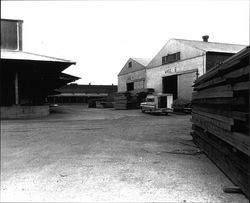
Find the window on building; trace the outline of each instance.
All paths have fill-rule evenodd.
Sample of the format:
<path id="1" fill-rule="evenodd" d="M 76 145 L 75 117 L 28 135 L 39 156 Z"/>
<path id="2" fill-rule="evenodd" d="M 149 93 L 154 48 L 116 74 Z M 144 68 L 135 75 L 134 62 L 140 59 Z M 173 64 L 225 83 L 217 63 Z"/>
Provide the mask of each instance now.
<path id="1" fill-rule="evenodd" d="M 167 55 L 162 57 L 162 65 L 174 62 L 180 60 L 180 52 L 178 52 L 173 54 L 169 54 Z"/>
<path id="2" fill-rule="evenodd" d="M 132 66 L 132 62 L 129 62 L 128 65 L 129 68 L 133 67 Z"/>
<path id="3" fill-rule="evenodd" d="M 131 91 L 134 90 L 134 82 L 129 82 L 131 83 L 127 83 L 127 91 Z"/>

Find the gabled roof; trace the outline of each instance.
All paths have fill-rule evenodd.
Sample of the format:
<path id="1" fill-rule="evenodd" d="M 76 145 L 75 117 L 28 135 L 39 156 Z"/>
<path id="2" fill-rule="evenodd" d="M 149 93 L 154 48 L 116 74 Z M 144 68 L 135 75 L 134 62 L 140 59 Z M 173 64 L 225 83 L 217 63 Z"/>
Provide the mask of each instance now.
<path id="1" fill-rule="evenodd" d="M 129 58 L 129 59 L 126 63 L 122 69 L 119 73 L 118 76 L 121 75 L 127 74 L 133 72 L 146 69 L 146 67 L 149 63 L 151 60 L 147 58 Z M 136 65 L 138 66 L 132 66 L 132 68 L 128 68 L 127 66 L 128 62 L 131 62 L 129 61 L 133 61 L 138 64 Z"/>
<path id="2" fill-rule="evenodd" d="M 133 60 L 137 62 L 146 67 L 149 63 L 151 60 L 152 59 L 146 58 L 130 58 Z"/>
<path id="3" fill-rule="evenodd" d="M 212 42 L 208 42 L 192 40 L 178 39 L 174 39 L 183 44 L 194 47 L 195 48 L 208 52 L 215 52 L 232 53 L 236 53 L 245 48 L 246 46 L 247 45 L 232 44 L 224 43 Z"/>
<path id="4" fill-rule="evenodd" d="M 20 60 L 40 61 L 58 62 L 66 63 L 75 64 L 75 62 L 69 60 L 61 59 L 53 57 L 46 56 L 38 54 L 26 52 L 21 51 L 17 51 L 1 49 L 1 59 L 5 59 Z"/>

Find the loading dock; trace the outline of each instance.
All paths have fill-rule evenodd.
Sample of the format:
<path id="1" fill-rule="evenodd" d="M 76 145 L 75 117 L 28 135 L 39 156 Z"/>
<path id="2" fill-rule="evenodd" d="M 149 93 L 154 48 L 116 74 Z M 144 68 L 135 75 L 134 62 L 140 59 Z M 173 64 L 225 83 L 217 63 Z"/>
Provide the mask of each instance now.
<path id="1" fill-rule="evenodd" d="M 178 98 L 178 76 L 176 75 L 172 75 L 170 76 L 162 77 L 162 83 L 163 93 L 168 93 L 173 94 L 173 98 L 174 100 Z"/>

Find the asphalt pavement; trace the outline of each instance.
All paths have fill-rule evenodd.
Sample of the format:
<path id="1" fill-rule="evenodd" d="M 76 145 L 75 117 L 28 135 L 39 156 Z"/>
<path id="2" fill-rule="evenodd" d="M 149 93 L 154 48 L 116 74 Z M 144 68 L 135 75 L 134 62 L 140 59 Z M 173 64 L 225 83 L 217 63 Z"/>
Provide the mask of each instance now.
<path id="1" fill-rule="evenodd" d="M 44 201 L 91 202 L 217 202 L 245 203 L 249 201 L 241 194 L 229 194 L 223 193 L 222 187 L 233 185 L 230 181 L 193 143 L 190 134 L 191 128 L 190 115 L 176 115 L 160 116 L 144 114 L 137 110 L 91 109 L 81 105 L 75 106 L 56 106 L 50 116 L 38 119 L 20 120 L 5 120 L 1 122 L 1 201 L 35 201 L 40 202 Z"/>

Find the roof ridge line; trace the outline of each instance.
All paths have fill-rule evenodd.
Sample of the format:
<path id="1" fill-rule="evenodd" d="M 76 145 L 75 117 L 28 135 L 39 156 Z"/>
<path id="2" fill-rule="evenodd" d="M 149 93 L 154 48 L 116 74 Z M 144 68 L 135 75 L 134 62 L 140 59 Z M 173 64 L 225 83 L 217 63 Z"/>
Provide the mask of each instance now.
<path id="1" fill-rule="evenodd" d="M 171 38 L 177 40 L 192 41 L 198 42 L 211 43 L 220 44 L 235 45 L 242 46 L 246 46 L 248 45 L 238 44 L 229 43 L 217 42 L 213 42 L 209 41 L 207 42 L 196 40 L 183 39 L 173 38 Z"/>

